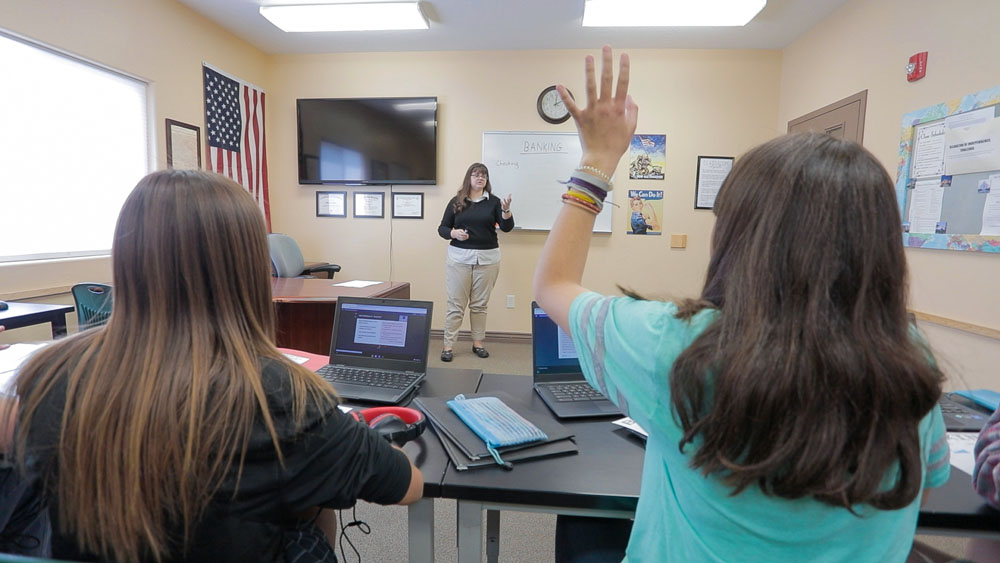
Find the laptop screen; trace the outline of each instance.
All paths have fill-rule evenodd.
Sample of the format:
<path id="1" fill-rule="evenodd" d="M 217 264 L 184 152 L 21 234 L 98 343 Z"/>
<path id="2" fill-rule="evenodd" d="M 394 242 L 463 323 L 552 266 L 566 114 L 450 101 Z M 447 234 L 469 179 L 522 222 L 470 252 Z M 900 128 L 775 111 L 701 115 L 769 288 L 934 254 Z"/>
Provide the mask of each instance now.
<path id="1" fill-rule="evenodd" d="M 432 303 L 404 300 L 353 298 L 340 298 L 337 305 L 330 362 L 389 369 L 425 371 L 430 333 Z"/>
<path id="2" fill-rule="evenodd" d="M 563 331 L 537 304 L 532 302 L 532 313 L 533 370 L 536 382 L 555 381 L 584 380 L 576 350 L 570 336 Z"/>

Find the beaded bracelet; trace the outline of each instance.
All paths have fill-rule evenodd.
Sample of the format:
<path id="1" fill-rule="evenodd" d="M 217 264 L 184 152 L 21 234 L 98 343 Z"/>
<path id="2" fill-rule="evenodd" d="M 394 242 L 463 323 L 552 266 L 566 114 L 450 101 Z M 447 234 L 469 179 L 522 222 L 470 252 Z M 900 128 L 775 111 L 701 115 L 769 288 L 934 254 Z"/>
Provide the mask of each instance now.
<path id="1" fill-rule="evenodd" d="M 585 171 L 593 173 L 610 184 L 611 182 L 611 177 L 599 169 L 595 167 L 587 165 L 581 165 L 575 170 L 581 171 Z"/>

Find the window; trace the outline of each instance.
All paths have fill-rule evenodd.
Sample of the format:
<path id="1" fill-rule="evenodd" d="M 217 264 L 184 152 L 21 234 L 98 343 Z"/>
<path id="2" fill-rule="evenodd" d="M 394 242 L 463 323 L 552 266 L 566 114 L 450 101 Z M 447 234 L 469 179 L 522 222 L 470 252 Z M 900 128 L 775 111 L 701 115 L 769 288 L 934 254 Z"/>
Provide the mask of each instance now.
<path id="1" fill-rule="evenodd" d="M 0 31 L 0 76 L 4 76 L 0 94 L 0 262 L 108 254 L 119 209 L 137 181 L 151 170 L 147 83 L 140 80 Z"/>

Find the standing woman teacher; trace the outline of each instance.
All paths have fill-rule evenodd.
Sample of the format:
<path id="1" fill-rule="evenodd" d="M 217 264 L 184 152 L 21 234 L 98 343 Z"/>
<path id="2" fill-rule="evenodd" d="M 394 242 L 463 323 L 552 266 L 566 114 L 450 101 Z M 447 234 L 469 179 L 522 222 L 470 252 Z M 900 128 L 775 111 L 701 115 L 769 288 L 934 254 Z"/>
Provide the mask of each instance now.
<path id="1" fill-rule="evenodd" d="M 493 195 L 487 167 L 480 163 L 474 163 L 468 168 L 461 187 L 446 207 L 438 232 L 443 239 L 450 240 L 446 262 L 446 278 L 447 306 L 444 330 L 444 339 L 441 361 L 450 362 L 453 357 L 453 346 L 462 323 L 467 305 L 469 309 L 474 353 L 483 359 L 489 356 L 484 343 L 488 301 L 498 275 L 501 255 L 496 230 L 497 224 L 503 232 L 510 232 L 514 226 L 510 205 L 512 196 L 501 199 Z"/>

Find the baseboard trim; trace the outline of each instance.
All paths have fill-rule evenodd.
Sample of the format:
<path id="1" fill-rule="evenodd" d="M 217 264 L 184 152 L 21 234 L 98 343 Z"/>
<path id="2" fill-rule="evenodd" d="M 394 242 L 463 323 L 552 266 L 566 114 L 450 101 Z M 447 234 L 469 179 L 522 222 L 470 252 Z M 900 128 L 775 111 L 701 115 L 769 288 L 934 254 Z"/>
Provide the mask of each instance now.
<path id="1" fill-rule="evenodd" d="M 485 341 L 498 342 L 527 343 L 531 343 L 531 335 L 528 333 L 496 331 L 487 331 Z M 443 338 L 443 329 L 431 329 L 431 338 L 436 339 Z M 471 331 L 460 331 L 458 335 L 458 339 L 471 341 Z"/>

